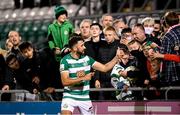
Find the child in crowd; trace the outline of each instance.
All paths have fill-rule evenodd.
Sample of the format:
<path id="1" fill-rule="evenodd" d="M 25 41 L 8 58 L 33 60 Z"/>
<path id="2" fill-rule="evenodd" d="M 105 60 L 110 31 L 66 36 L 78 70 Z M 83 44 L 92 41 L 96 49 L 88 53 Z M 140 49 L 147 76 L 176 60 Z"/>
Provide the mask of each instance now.
<path id="1" fill-rule="evenodd" d="M 120 49 L 123 55 L 118 64 L 115 65 L 111 73 L 111 84 L 112 84 L 114 88 L 119 89 L 121 89 L 121 92 L 117 91 L 116 94 L 116 98 L 119 100 L 133 100 L 134 98 L 132 94 L 132 91 L 128 91 L 128 87 L 135 86 L 136 79 L 138 70 L 137 69 L 136 67 L 137 65 L 136 59 L 130 55 L 129 51 L 126 49 Z"/>
<path id="2" fill-rule="evenodd" d="M 13 47 L 13 43 L 9 40 L 11 39 L 7 39 L 5 44 L 5 48 L 7 51 L 11 51 L 12 47 Z"/>
<path id="3" fill-rule="evenodd" d="M 22 63 L 22 66 L 24 70 L 25 71 L 27 72 L 29 76 L 32 80 L 32 82 L 38 85 L 39 85 L 40 81 L 40 59 L 38 54 L 33 47 L 31 43 L 27 42 L 23 42 L 19 45 L 19 49 L 25 59 Z"/>
<path id="4" fill-rule="evenodd" d="M 160 66 L 161 64 L 159 59 L 156 59 L 152 58 L 152 55 L 159 49 L 157 48 L 152 48 L 150 44 L 149 43 L 145 43 L 142 48 L 145 56 L 147 57 L 146 65 L 147 65 L 146 67 L 149 73 L 150 77 L 149 79 L 145 80 L 145 85 L 148 85 L 146 86 L 151 87 L 160 88 L 160 79 L 159 81 L 160 75 Z M 159 97 L 160 96 L 160 92 L 157 90 L 153 91 L 149 91 L 145 94 L 147 94 L 145 97 L 149 99 L 155 99 Z M 150 94 L 152 95 L 149 95 Z"/>
<path id="5" fill-rule="evenodd" d="M 124 28 L 121 33 L 121 36 L 120 43 L 127 45 L 129 42 L 133 40 L 133 36 L 131 32 L 131 28 Z"/>
<path id="6" fill-rule="evenodd" d="M 24 71 L 23 66 L 22 68 L 21 63 L 15 54 L 11 53 L 6 57 L 6 62 L 7 66 L 6 73 L 5 81 L 4 85 L 2 89 L 3 91 L 13 89 L 22 89 L 27 90 L 31 93 L 26 94 L 26 100 L 27 98 L 33 100 L 35 99 L 35 95 L 32 94 L 37 94 L 38 92 L 38 88 L 37 84 L 33 83 L 31 79 L 30 77 L 29 79 L 28 72 L 26 71 Z M 24 101 L 25 98 L 23 97 L 25 96 L 24 93 L 16 93 L 15 96 L 17 97 L 21 97 L 21 100 L 17 99 L 18 100 L 14 99 L 17 101 Z"/>

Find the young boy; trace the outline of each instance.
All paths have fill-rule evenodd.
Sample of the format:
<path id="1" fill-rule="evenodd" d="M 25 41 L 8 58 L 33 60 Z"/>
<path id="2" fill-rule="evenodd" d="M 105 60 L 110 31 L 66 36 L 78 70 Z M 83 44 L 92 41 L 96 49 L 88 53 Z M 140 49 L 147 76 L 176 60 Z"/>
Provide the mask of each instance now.
<path id="1" fill-rule="evenodd" d="M 64 7 L 60 6 L 56 6 L 54 10 L 55 14 L 55 16 L 56 20 L 51 24 L 49 25 L 48 30 L 48 43 L 50 48 L 54 50 L 56 55 L 56 60 L 58 61 L 58 65 L 61 58 L 61 51 L 65 46 L 66 45 L 68 44 L 69 38 L 70 36 L 74 31 L 73 25 L 69 22 L 67 18 L 68 14 L 67 10 Z"/>
<path id="2" fill-rule="evenodd" d="M 42 95 L 42 99 L 45 100 L 49 100 L 49 96 L 46 95 L 46 93 L 51 94 L 52 98 L 56 100 L 58 100 L 62 97 L 60 95 L 55 93 L 55 88 L 61 88 L 61 85 L 59 76 L 59 71 L 57 71 L 57 67 L 54 53 L 48 48 L 43 49 L 40 51 L 35 50 L 30 42 L 22 42 L 19 46 L 19 48 L 22 53 L 22 54 L 26 59 L 24 60 L 22 65 L 25 71 L 27 71 L 29 76 L 32 80 L 32 82 L 38 85 L 40 89 Z M 58 97 L 56 96 L 59 95 Z"/>
<path id="3" fill-rule="evenodd" d="M 26 70 L 25 72 L 23 68 L 21 65 L 21 63 L 15 54 L 11 53 L 6 57 L 7 70 L 6 68 L 6 76 L 4 85 L 2 89 L 3 90 L 18 89 L 22 89 L 27 90 L 31 93 L 26 94 L 26 99 L 29 98 L 29 99 L 33 100 L 35 99 L 35 95 L 32 95 L 38 93 L 38 86 L 34 83 L 32 82 L 31 77 L 30 79 L 28 75 Z M 16 93 L 15 95 L 22 98 L 22 100 L 15 100 L 18 101 L 23 101 L 24 99 L 24 93 Z M 31 95 L 30 98 L 27 95 Z M 34 99 L 32 98 L 33 96 L 34 98 Z"/>
<path id="4" fill-rule="evenodd" d="M 132 92 L 133 91 L 128 91 L 127 88 L 135 85 L 137 74 L 138 70 L 137 72 L 136 65 L 137 67 L 136 59 L 133 57 L 131 57 L 129 51 L 126 49 L 120 49 L 124 54 L 120 60 L 120 62 L 115 65 L 111 73 L 111 84 L 112 84 L 114 88 L 123 90 L 120 92 L 117 91 L 116 94 L 116 98 L 119 100 L 131 100 L 133 99 Z"/>
<path id="5" fill-rule="evenodd" d="M 23 42 L 19 45 L 19 49 L 25 59 L 22 63 L 22 68 L 23 66 L 24 71 L 26 71 L 29 76 L 32 80 L 32 82 L 38 85 L 39 85 L 40 81 L 40 59 L 38 54 L 34 49 L 31 43 L 27 42 Z"/>

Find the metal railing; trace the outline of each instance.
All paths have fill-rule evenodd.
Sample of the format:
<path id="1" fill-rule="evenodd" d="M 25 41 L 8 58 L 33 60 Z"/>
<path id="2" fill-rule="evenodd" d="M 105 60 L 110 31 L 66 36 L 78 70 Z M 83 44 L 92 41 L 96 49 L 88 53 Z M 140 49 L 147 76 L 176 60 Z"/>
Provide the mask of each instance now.
<path id="1" fill-rule="evenodd" d="M 161 91 L 165 91 L 165 100 L 167 101 L 168 99 L 169 91 L 176 90 L 180 90 L 180 87 L 178 86 L 172 86 L 168 87 L 162 87 L 159 89 L 157 89 Z M 133 91 L 142 91 L 140 92 L 149 91 L 158 90 L 153 87 L 148 88 L 136 87 L 131 87 L 129 88 L 128 89 L 128 90 Z M 121 91 L 123 90 L 112 88 L 90 88 L 90 91 L 94 92 L 105 91 Z M 25 94 L 30 92 L 26 90 L 14 90 L 4 91 L 0 90 L 0 102 L 1 100 L 1 95 L 4 93 L 23 93 Z M 56 89 L 55 92 L 57 92 L 61 93 L 65 90 L 63 89 Z M 54 101 L 52 97 L 49 95 L 48 96 L 50 97 L 51 101 Z M 38 93 L 37 95 L 39 95 Z"/>
<path id="2" fill-rule="evenodd" d="M 0 100 L 1 102 L 1 98 L 2 94 L 7 93 L 12 93 L 10 94 L 15 93 L 21 93 L 25 94 L 30 92 L 26 90 L 12 90 L 4 91 L 0 90 Z"/>

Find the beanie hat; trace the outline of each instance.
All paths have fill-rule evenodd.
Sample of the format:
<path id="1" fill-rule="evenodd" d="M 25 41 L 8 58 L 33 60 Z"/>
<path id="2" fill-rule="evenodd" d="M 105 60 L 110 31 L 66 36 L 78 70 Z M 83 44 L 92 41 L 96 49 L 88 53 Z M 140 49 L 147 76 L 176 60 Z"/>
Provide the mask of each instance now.
<path id="1" fill-rule="evenodd" d="M 60 6 L 56 6 L 54 10 L 56 19 L 58 19 L 59 16 L 63 14 L 66 14 L 67 17 L 67 11 L 64 7 Z"/>

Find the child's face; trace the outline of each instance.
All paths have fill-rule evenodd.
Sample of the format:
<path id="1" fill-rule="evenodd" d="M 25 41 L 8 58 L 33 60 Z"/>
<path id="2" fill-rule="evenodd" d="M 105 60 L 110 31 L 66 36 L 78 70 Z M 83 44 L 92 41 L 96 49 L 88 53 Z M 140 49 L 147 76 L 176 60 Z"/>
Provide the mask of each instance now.
<path id="1" fill-rule="evenodd" d="M 10 41 L 6 43 L 6 48 L 7 50 L 11 50 L 11 49 L 13 46 L 12 41 L 11 43 Z"/>
<path id="2" fill-rule="evenodd" d="M 138 42 L 133 42 L 135 43 L 129 45 L 128 47 L 130 51 L 139 50 L 140 48 L 140 44 L 136 43 Z"/>
<path id="3" fill-rule="evenodd" d="M 108 30 L 104 32 L 105 38 L 108 43 L 112 43 L 114 41 L 115 37 L 115 32 L 110 30 Z"/>
<path id="4" fill-rule="evenodd" d="M 129 55 L 127 54 L 125 54 L 121 59 L 124 64 L 126 65 L 128 63 L 129 59 Z"/>
<path id="5" fill-rule="evenodd" d="M 19 69 L 20 67 L 20 65 L 17 59 L 15 58 L 13 58 L 8 64 L 9 67 L 15 70 Z"/>
<path id="6" fill-rule="evenodd" d="M 33 51 L 34 51 L 32 47 L 28 47 L 28 48 L 23 50 L 22 53 L 23 56 L 29 59 L 33 58 Z"/>
<path id="7" fill-rule="evenodd" d="M 65 20 L 66 22 L 67 17 L 66 14 L 63 14 L 58 17 L 58 22 L 63 23 Z"/>
<path id="8" fill-rule="evenodd" d="M 122 34 L 122 37 L 120 41 L 121 43 L 127 45 L 132 39 L 133 41 L 133 37 L 131 33 L 126 33 Z"/>
<path id="9" fill-rule="evenodd" d="M 160 68 L 160 64 L 158 60 L 154 60 L 152 61 L 151 62 L 151 66 L 153 71 L 157 73 L 158 72 Z"/>

